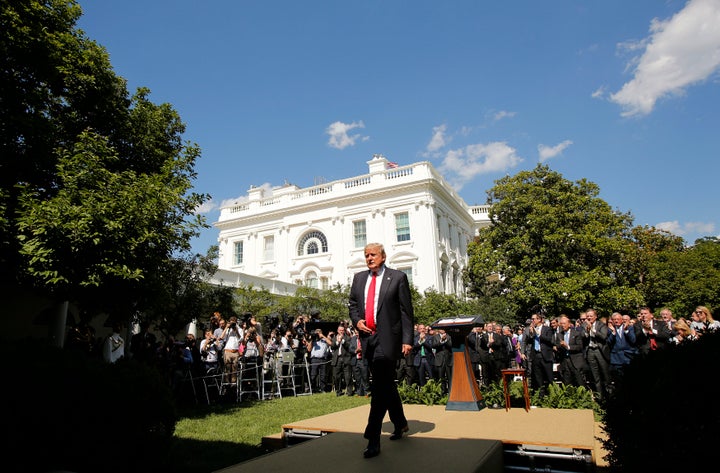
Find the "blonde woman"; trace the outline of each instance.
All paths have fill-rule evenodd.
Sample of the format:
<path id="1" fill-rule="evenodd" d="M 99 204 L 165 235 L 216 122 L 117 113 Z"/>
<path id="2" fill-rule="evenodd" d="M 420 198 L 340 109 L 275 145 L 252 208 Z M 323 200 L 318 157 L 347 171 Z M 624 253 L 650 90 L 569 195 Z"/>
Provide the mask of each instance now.
<path id="1" fill-rule="evenodd" d="M 706 306 L 697 306 L 692 315 L 693 320 L 691 327 L 697 332 L 698 336 L 707 331 L 712 331 L 720 329 L 720 322 L 714 320 L 710 311 Z"/>

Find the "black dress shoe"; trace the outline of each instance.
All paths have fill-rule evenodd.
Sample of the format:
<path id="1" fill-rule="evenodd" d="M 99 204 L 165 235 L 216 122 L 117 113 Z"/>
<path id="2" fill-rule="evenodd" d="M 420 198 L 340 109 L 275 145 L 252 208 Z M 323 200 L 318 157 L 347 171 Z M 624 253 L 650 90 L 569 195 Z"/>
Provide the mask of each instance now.
<path id="1" fill-rule="evenodd" d="M 378 443 L 371 442 L 364 451 L 363 454 L 364 458 L 371 458 L 379 455 L 380 453 L 380 444 Z"/>
<path id="2" fill-rule="evenodd" d="M 406 425 L 400 429 L 396 429 L 390 437 L 390 440 L 397 440 L 402 438 L 403 434 L 409 431 L 409 427 L 410 426 Z"/>

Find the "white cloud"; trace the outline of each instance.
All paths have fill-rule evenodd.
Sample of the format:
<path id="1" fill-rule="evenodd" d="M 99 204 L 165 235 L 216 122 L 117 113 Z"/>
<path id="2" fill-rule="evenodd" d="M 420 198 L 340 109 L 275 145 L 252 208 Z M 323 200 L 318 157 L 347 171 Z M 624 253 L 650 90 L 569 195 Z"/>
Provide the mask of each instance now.
<path id="1" fill-rule="evenodd" d="M 591 96 L 593 98 L 602 98 L 605 94 L 605 87 L 603 86 L 601 86 L 592 93 Z"/>
<path id="2" fill-rule="evenodd" d="M 539 159 L 541 163 L 547 160 L 555 157 L 560 154 L 568 147 L 574 143 L 570 140 L 566 140 L 561 143 L 557 145 L 552 147 L 542 144 L 538 145 Z"/>
<path id="3" fill-rule="evenodd" d="M 516 112 L 504 111 L 505 110 L 497 112 L 493 115 L 493 121 L 498 121 L 505 118 L 511 118 L 515 116 Z"/>
<path id="4" fill-rule="evenodd" d="M 328 145 L 333 148 L 339 149 L 343 149 L 350 146 L 354 146 L 358 140 L 363 141 L 367 141 L 369 137 L 358 134 L 350 135 L 347 133 L 356 128 L 365 128 L 363 121 L 348 123 L 350 124 L 337 121 L 327 127 L 326 132 L 330 137 L 328 141 Z"/>
<path id="5" fill-rule="evenodd" d="M 448 142 L 445 134 L 447 127 L 445 124 L 433 127 L 433 134 L 431 139 L 426 148 L 427 154 L 433 153 L 446 146 L 447 142 Z"/>
<path id="6" fill-rule="evenodd" d="M 655 228 L 667 231 L 679 236 L 695 235 L 704 236 L 710 236 L 714 234 L 715 230 L 715 226 L 713 223 L 701 222 L 687 222 L 682 224 L 676 220 L 672 221 L 661 222 L 655 225 Z"/>
<path id="7" fill-rule="evenodd" d="M 209 213 L 217 208 L 217 205 L 212 198 L 195 208 L 194 213 L 197 214 L 205 214 Z"/>
<path id="8" fill-rule="evenodd" d="M 515 150 L 504 142 L 493 142 L 486 144 L 473 144 L 459 149 L 448 151 L 439 170 L 448 180 L 457 192 L 468 182 L 478 175 L 501 171 L 505 171 L 518 165 L 522 160 Z"/>
<path id="9" fill-rule="evenodd" d="M 687 87 L 705 80 L 720 68 L 720 3 L 716 0 L 690 0 L 683 9 L 668 20 L 664 21 L 653 19 L 650 28 L 650 36 L 642 41 L 620 45 L 630 50 L 645 49 L 641 56 L 633 58 L 628 65 L 634 69 L 634 77 L 617 92 L 611 95 L 609 99 L 623 107 L 623 116 L 645 115 L 650 113 L 659 99 L 674 95 L 682 95 Z"/>

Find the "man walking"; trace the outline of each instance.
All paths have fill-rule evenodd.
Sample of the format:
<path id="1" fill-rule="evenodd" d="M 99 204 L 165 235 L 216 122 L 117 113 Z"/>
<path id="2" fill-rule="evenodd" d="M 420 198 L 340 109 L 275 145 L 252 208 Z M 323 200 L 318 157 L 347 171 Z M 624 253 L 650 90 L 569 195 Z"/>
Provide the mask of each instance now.
<path id="1" fill-rule="evenodd" d="M 366 245 L 364 253 L 368 271 L 362 271 L 354 276 L 349 297 L 349 314 L 353 324 L 359 331 L 363 355 L 367 357 L 371 375 L 371 407 L 364 436 L 369 442 L 363 454 L 366 459 L 379 455 L 381 430 L 384 417 L 387 412 L 395 430 L 389 439 L 396 440 L 402 438 L 403 433 L 408 431 L 408 425 L 395 381 L 395 373 L 396 361 L 402 356 L 406 356 L 412 351 L 414 316 L 408 279 L 405 273 L 385 267 L 386 254 L 383 245 L 377 242 Z"/>

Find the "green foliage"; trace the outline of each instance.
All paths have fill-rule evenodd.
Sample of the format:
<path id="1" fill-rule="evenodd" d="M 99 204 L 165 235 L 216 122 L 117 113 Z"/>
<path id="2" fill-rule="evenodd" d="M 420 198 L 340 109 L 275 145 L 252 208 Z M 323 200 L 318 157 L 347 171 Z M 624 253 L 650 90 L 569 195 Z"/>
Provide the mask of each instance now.
<path id="1" fill-rule="evenodd" d="M 622 267 L 623 257 L 628 247 L 626 236 L 630 230 L 631 217 L 612 210 L 608 204 L 598 197 L 599 187 L 584 179 L 572 183 L 544 165 L 538 165 L 535 169 L 500 179 L 488 193 L 492 225 L 481 230 L 478 237 L 469 246 L 469 264 L 465 275 L 472 294 L 480 296 L 504 296 L 511 300 L 511 306 L 519 308 L 523 316 L 532 306 L 541 305 L 551 313 L 570 313 L 591 305 L 605 311 L 617 307 L 619 295 L 623 298 L 622 303 L 640 302 L 640 293 L 630 285 L 620 285 L 614 274 Z"/>
<path id="2" fill-rule="evenodd" d="M 167 300 L 158 290 L 177 294 L 180 279 L 187 285 L 189 278 L 167 273 L 185 267 L 172 259 L 189 254 L 191 240 L 207 223 L 195 211 L 209 196 L 192 192 L 195 162 L 201 154 L 198 147 L 181 139 L 186 127 L 170 104 L 155 104 L 148 100 L 149 90 L 141 88 L 130 97 L 124 80 L 113 72 L 107 52 L 75 26 L 82 11 L 75 1 L 30 1 L 1 3 L 0 10 L 0 55 L 5 73 L 0 74 L 0 169 L 0 262 L 0 280 L 33 287 L 56 299 L 74 301 L 84 310 L 120 314 L 125 320 L 138 311 L 153 311 L 153 299 Z M 162 284 L 163 279 L 174 280 L 172 284 Z"/>
<path id="3" fill-rule="evenodd" d="M 531 397 L 531 404 L 540 407 L 558 409 L 589 409 L 598 410 L 599 407 L 593 398 L 592 392 L 584 386 L 577 387 L 570 385 L 551 383 L 546 396 L 540 396 L 538 391 L 533 391 Z"/>
<path id="4" fill-rule="evenodd" d="M 399 383 L 398 389 L 402 402 L 406 404 L 443 405 L 447 404 L 448 399 L 448 395 L 443 394 L 442 384 L 434 379 L 431 379 L 422 387 L 417 384 L 409 384 L 404 380 Z"/>

